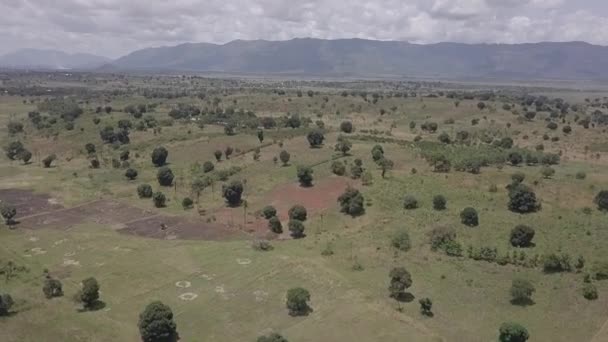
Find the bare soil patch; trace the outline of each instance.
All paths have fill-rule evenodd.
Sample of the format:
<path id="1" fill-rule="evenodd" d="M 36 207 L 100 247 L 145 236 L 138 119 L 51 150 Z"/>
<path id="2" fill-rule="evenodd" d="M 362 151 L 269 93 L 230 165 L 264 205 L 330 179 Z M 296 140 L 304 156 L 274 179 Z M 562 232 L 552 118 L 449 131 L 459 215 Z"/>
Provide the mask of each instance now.
<path id="1" fill-rule="evenodd" d="M 239 238 L 245 238 L 247 234 L 220 223 L 209 223 L 201 219 L 196 219 L 165 215 L 149 210 L 137 208 L 118 201 L 104 199 L 87 203 L 70 208 L 64 208 L 52 201 L 50 196 L 42 194 L 37 194 L 31 191 L 15 189 L 0 190 L 0 199 L 16 206 L 18 212 L 17 219 L 19 223 L 17 227 L 29 229 L 52 228 L 66 229 L 78 224 L 88 222 L 105 225 L 118 226 L 120 233 L 130 234 L 139 236 L 163 239 L 193 239 L 216 240 Z"/>
<path id="2" fill-rule="evenodd" d="M 16 219 L 19 220 L 19 218 L 43 212 L 62 209 L 63 207 L 55 202 L 55 201 L 51 196 L 44 194 L 39 194 L 29 190 L 17 189 L 0 189 L 0 201 L 13 205 L 17 210 L 17 214 Z"/>
<path id="3" fill-rule="evenodd" d="M 309 218 L 337 205 L 337 199 L 349 185 L 353 186 L 359 183 L 345 177 L 340 177 L 332 176 L 317 181 L 310 187 L 302 187 L 297 183 L 290 183 L 278 185 L 266 195 L 262 201 L 263 205 L 273 205 L 277 210 L 277 215 L 282 222 L 285 230 L 289 218 L 288 213 L 289 209 L 294 205 L 299 204 L 304 206 L 307 210 Z M 248 210 L 246 217 L 243 207 L 233 208 L 223 207 L 211 213 L 216 218 L 216 222 L 238 230 L 243 230 L 259 238 L 275 239 L 277 235 L 269 231 L 267 220 L 255 214 L 252 210 Z"/>

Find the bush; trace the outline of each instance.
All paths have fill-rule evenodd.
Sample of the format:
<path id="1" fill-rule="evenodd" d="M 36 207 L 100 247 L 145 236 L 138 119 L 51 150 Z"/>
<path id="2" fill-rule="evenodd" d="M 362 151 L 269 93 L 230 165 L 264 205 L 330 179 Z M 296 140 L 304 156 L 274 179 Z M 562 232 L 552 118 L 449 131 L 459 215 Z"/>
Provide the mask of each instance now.
<path id="1" fill-rule="evenodd" d="M 310 312 L 310 308 L 308 302 L 310 299 L 310 293 L 306 289 L 298 287 L 299 288 L 292 288 L 288 290 L 286 298 L 286 306 L 291 316 L 299 316 L 306 315 Z"/>
<path id="2" fill-rule="evenodd" d="M 516 185 L 517 184 L 523 183 L 523 182 L 525 179 L 525 174 L 521 172 L 517 172 L 511 175 L 512 184 Z"/>
<path id="3" fill-rule="evenodd" d="M 548 273 L 567 272 L 571 272 L 572 268 L 569 255 L 565 254 L 559 255 L 553 253 L 548 255 L 544 256 L 543 261 L 543 268 L 544 272 Z"/>
<path id="4" fill-rule="evenodd" d="M 152 199 L 154 204 L 156 208 L 161 208 L 165 207 L 166 203 L 166 196 L 161 192 L 156 192 L 152 195 Z"/>
<path id="5" fill-rule="evenodd" d="M 598 291 L 595 285 L 591 284 L 592 283 L 588 283 L 584 285 L 582 289 L 583 297 L 588 300 L 594 300 L 598 299 Z"/>
<path id="6" fill-rule="evenodd" d="M 252 244 L 253 249 L 259 251 L 269 251 L 273 249 L 273 247 L 268 240 L 255 240 Z"/>
<path id="7" fill-rule="evenodd" d="M 277 333 L 271 333 L 271 334 L 263 336 L 258 337 L 256 341 L 257 342 L 288 342 L 288 340 L 284 337 L 281 335 Z"/>
<path id="8" fill-rule="evenodd" d="M 133 180 L 137 178 L 138 174 L 137 170 L 133 169 L 134 168 L 130 168 L 125 171 L 125 177 L 130 180 Z"/>
<path id="9" fill-rule="evenodd" d="M 348 187 L 342 195 L 338 199 L 341 208 L 341 212 L 345 213 L 352 216 L 357 216 L 361 215 L 365 212 L 364 201 L 363 195 L 356 189 Z"/>
<path id="10" fill-rule="evenodd" d="M 169 342 L 177 340 L 176 324 L 173 319 L 173 314 L 171 308 L 159 301 L 154 301 L 147 305 L 143 312 L 139 316 L 138 328 L 143 342 Z"/>
<path id="11" fill-rule="evenodd" d="M 436 210 L 445 210 L 446 208 L 447 201 L 445 197 L 442 195 L 435 195 L 433 199 L 433 208 Z"/>
<path id="12" fill-rule="evenodd" d="M 289 209 L 288 214 L 290 219 L 293 219 L 301 221 L 306 221 L 307 217 L 307 212 L 306 208 L 301 205 L 294 205 Z"/>
<path id="13" fill-rule="evenodd" d="M 423 298 L 419 300 L 421 314 L 425 315 L 426 316 L 433 316 L 432 309 L 432 303 L 431 299 L 427 298 Z"/>
<path id="14" fill-rule="evenodd" d="M 535 193 L 528 187 L 522 184 L 518 184 L 509 188 L 509 199 L 508 206 L 509 210 L 519 213 L 529 213 L 538 211 L 541 207 L 540 203 L 537 201 Z"/>
<path id="15" fill-rule="evenodd" d="M 5 221 L 6 225 L 10 225 L 14 223 L 13 218 L 17 215 L 17 211 L 15 207 L 6 203 L 4 203 L 0 202 L 0 214 Z"/>
<path id="16" fill-rule="evenodd" d="M 243 182 L 236 180 L 227 185 L 223 185 L 223 196 L 229 206 L 234 207 L 241 205 L 241 199 L 244 188 L 243 187 Z"/>
<path id="17" fill-rule="evenodd" d="M 541 173 L 543 177 L 543 178 L 548 179 L 552 177 L 555 173 L 555 170 L 552 168 L 548 166 L 543 166 L 541 169 Z"/>
<path id="18" fill-rule="evenodd" d="M 405 293 L 406 289 L 412 285 L 412 281 L 410 273 L 403 267 L 395 267 L 390 271 L 389 276 L 390 280 L 388 289 L 390 297 L 397 299 L 401 298 Z"/>
<path id="19" fill-rule="evenodd" d="M 406 195 L 404 198 L 404 209 L 405 209 L 409 210 L 418 208 L 418 202 L 416 198 L 414 196 L 410 195 Z"/>
<path id="20" fill-rule="evenodd" d="M 157 177 L 158 183 L 162 186 L 170 186 L 173 184 L 174 176 L 172 171 L 169 167 L 165 166 L 163 166 L 158 169 L 157 173 Z"/>
<path id="21" fill-rule="evenodd" d="M 275 216 L 272 216 L 268 221 L 268 226 L 269 228 L 273 233 L 280 234 L 283 232 L 281 222 L 279 218 Z"/>
<path id="22" fill-rule="evenodd" d="M 324 138 L 324 137 L 323 133 L 319 130 L 316 129 L 308 133 L 307 138 L 308 141 L 310 145 L 310 147 L 315 148 L 319 147 L 323 144 Z"/>
<path id="23" fill-rule="evenodd" d="M 508 322 L 502 324 L 499 329 L 499 342 L 526 342 L 529 338 L 529 334 L 526 328 L 521 325 L 517 323 Z"/>
<path id="24" fill-rule="evenodd" d="M 277 212 L 276 208 L 272 206 L 268 205 L 262 209 L 262 215 L 265 219 L 269 219 L 276 216 Z"/>
<path id="25" fill-rule="evenodd" d="M 214 165 L 211 161 L 207 161 L 203 163 L 202 168 L 204 173 L 208 173 L 214 170 L 215 166 Z"/>
<path id="26" fill-rule="evenodd" d="M 444 249 L 445 246 L 456 240 L 456 231 L 450 227 L 441 226 L 433 228 L 429 234 L 430 238 L 431 249 L 433 250 Z"/>
<path id="27" fill-rule="evenodd" d="M 155 166 L 160 167 L 164 165 L 165 165 L 167 157 L 168 157 L 168 153 L 167 149 L 161 146 L 159 146 L 154 149 L 151 155 L 152 162 Z"/>
<path id="28" fill-rule="evenodd" d="M 290 154 L 285 150 L 282 150 L 279 155 L 279 158 L 283 164 L 283 166 L 287 166 L 289 162 L 290 158 Z"/>
<path id="29" fill-rule="evenodd" d="M 512 246 L 517 247 L 529 247 L 533 238 L 535 234 L 535 230 L 529 226 L 523 225 L 518 225 L 512 229 L 510 235 L 510 242 Z"/>
<path id="30" fill-rule="evenodd" d="M 43 285 L 43 292 L 46 298 L 49 299 L 56 297 L 60 297 L 63 296 L 62 284 L 59 280 L 51 278 L 46 278 Z"/>
<path id="31" fill-rule="evenodd" d="M 55 154 L 51 154 L 42 160 L 44 168 L 49 168 L 53 165 L 52 164 L 54 160 L 55 162 L 56 156 Z"/>
<path id="32" fill-rule="evenodd" d="M 9 313 L 11 308 L 14 304 L 14 302 L 12 298 L 9 294 L 0 294 L 0 316 L 7 316 Z"/>
<path id="33" fill-rule="evenodd" d="M 340 161 L 334 161 L 333 163 L 332 161 L 331 167 L 332 173 L 336 174 L 334 175 L 343 176 L 346 172 L 346 167 L 344 163 Z"/>
<path id="34" fill-rule="evenodd" d="M 314 172 L 312 168 L 305 166 L 298 166 L 297 169 L 297 176 L 301 186 L 305 187 L 309 187 L 312 186 L 313 178 L 313 172 Z"/>
<path id="35" fill-rule="evenodd" d="M 594 203 L 597 205 L 599 210 L 604 211 L 608 211 L 608 190 L 603 190 L 598 193 L 594 199 Z"/>
<path id="36" fill-rule="evenodd" d="M 586 173 L 581 171 L 580 171 L 576 173 L 575 178 L 580 180 L 584 180 L 586 177 Z"/>
<path id="37" fill-rule="evenodd" d="M 152 187 L 148 184 L 142 184 L 138 186 L 137 191 L 139 197 L 142 198 L 151 198 L 153 194 L 153 192 Z"/>
<path id="38" fill-rule="evenodd" d="M 303 238 L 305 236 L 304 233 L 305 228 L 303 222 L 299 220 L 295 219 L 291 219 L 288 224 L 288 228 L 290 232 L 292 237 L 295 239 Z"/>
<path id="39" fill-rule="evenodd" d="M 185 197 L 182 201 L 182 205 L 183 209 L 190 209 L 192 208 L 194 203 L 192 199 L 188 197 Z"/>
<path id="40" fill-rule="evenodd" d="M 533 302 L 531 297 L 535 290 L 533 284 L 527 280 L 521 279 L 514 279 L 510 290 L 511 298 L 511 302 L 515 304 L 529 304 Z"/>
<path id="41" fill-rule="evenodd" d="M 401 251 L 406 252 L 411 248 L 411 245 L 409 236 L 408 232 L 404 229 L 400 229 L 397 233 L 395 233 L 391 240 L 391 245 L 395 248 Z"/>
<path id="42" fill-rule="evenodd" d="M 78 299 L 82 302 L 85 309 L 92 309 L 99 300 L 99 291 L 100 287 L 96 279 L 92 277 L 82 280 L 82 287 L 78 295 Z"/>
<path id="43" fill-rule="evenodd" d="M 477 211 L 473 208 L 469 207 L 467 207 L 460 213 L 461 223 L 468 226 L 473 227 L 478 226 L 479 222 L 478 215 Z"/>
<path id="44" fill-rule="evenodd" d="M 341 131 L 345 133 L 352 133 L 353 131 L 353 126 L 352 122 L 348 121 L 343 121 L 340 126 Z"/>

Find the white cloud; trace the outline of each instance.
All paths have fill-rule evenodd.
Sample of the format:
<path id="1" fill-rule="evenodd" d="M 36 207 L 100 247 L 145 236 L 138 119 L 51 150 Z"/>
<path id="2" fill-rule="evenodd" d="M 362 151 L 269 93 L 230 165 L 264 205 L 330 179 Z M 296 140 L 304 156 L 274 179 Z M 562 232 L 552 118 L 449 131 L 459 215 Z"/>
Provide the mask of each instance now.
<path id="1" fill-rule="evenodd" d="M 602 0 L 580 0 L 576 1 L 554 0 L 344 0 L 307 0 L 295 1 L 273 0 L 87 0 L 0 0 L 0 33 L 0 54 L 24 47 L 54 48 L 74 52 L 88 52 L 111 56 L 118 56 L 143 47 L 178 44 L 184 42 L 206 42 L 223 43 L 236 39 L 289 39 L 295 37 L 346 38 L 352 37 L 387 40 L 408 40 L 414 42 L 427 43 L 443 41 L 507 43 L 549 41 L 581 40 L 608 45 L 608 5 Z"/>

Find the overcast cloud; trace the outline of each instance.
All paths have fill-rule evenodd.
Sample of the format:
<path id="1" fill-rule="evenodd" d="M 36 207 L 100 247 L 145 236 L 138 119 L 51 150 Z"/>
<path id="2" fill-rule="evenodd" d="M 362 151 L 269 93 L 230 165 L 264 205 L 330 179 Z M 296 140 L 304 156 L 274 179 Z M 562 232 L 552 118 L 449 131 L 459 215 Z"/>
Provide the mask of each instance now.
<path id="1" fill-rule="evenodd" d="M 69 52 L 85 52 L 114 57 L 120 56 L 140 48 L 192 42 L 224 43 L 237 39 L 257 39 L 282 40 L 297 37 L 340 38 L 362 38 L 430 43 L 444 41 L 475 43 L 511 43 L 549 41 L 584 41 L 608 46 L 608 2 L 604 0 L 348 0 L 306 0 L 296 1 L 274 0 L 0 0 L 0 54 L 27 47 L 60 49 Z"/>

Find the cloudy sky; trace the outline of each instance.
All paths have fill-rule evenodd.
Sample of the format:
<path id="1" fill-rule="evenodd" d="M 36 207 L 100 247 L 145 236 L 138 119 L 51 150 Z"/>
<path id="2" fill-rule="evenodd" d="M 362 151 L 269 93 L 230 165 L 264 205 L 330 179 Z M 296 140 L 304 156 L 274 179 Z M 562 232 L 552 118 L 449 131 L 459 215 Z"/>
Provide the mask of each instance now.
<path id="1" fill-rule="evenodd" d="M 193 42 L 223 43 L 236 39 L 257 39 L 282 40 L 296 37 L 347 38 L 354 37 L 387 40 L 400 40 L 421 43 L 448 41 L 474 43 L 507 43 L 580 40 L 608 46 L 608 0 L 301 0 L 297 1 L 277 0 L 0 0 L 0 54 L 27 47 L 59 49 L 70 52 L 87 52 L 113 57 L 118 57 L 139 48 Z"/>

